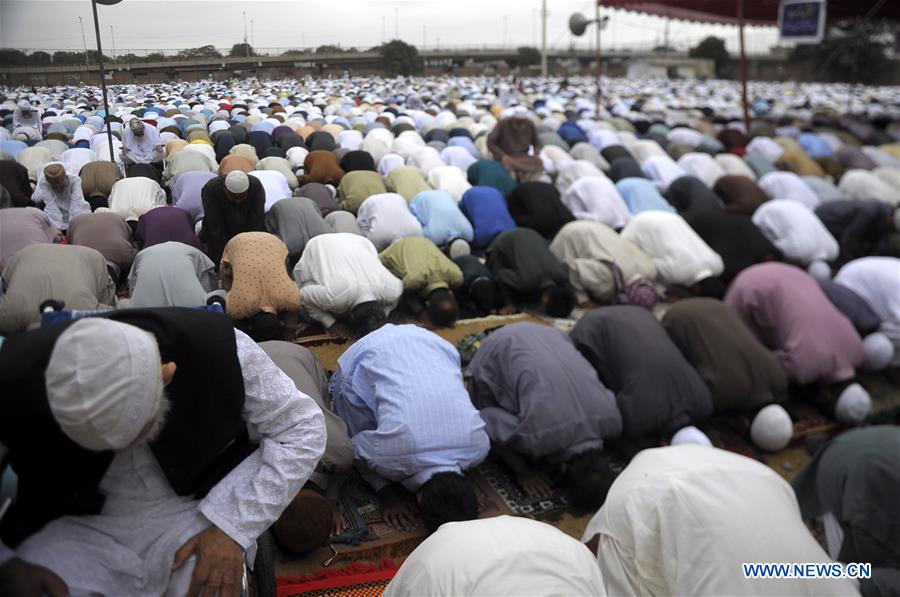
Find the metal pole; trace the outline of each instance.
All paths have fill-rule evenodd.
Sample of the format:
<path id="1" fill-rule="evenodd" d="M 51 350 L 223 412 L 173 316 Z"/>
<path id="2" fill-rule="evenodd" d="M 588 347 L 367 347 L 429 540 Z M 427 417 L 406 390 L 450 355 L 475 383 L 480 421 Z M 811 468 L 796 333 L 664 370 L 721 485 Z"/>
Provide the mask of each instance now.
<path id="1" fill-rule="evenodd" d="M 596 75 L 597 79 L 596 84 L 596 118 L 600 117 L 602 101 L 602 82 L 601 40 L 602 23 L 600 19 L 600 10 L 601 0 L 596 0 L 595 7 L 595 47 Z"/>
<path id="2" fill-rule="evenodd" d="M 252 18 L 250 21 L 250 43 L 251 47 L 255 47 L 254 26 L 254 21 Z"/>
<path id="3" fill-rule="evenodd" d="M 399 32 L 399 15 L 398 8 L 394 7 L 395 17 L 395 39 L 400 39 Z"/>
<path id="4" fill-rule="evenodd" d="M 110 26 L 112 49 L 112 57 L 115 62 L 116 59 L 116 54 L 114 38 L 114 28 L 112 24 Z"/>
<path id="5" fill-rule="evenodd" d="M 83 25 L 83 19 L 81 16 L 77 16 L 80 23 L 82 36 L 83 40 L 85 60 L 85 64 L 87 65 L 89 64 L 87 47 L 86 44 L 86 39 L 84 30 Z"/>
<path id="6" fill-rule="evenodd" d="M 427 26 L 423 24 L 423 44 L 422 49 L 424 50 L 427 46 Z"/>
<path id="7" fill-rule="evenodd" d="M 743 116 L 745 128 L 745 133 L 749 135 L 750 129 L 749 125 L 750 121 L 748 106 L 747 75 L 747 60 L 745 50 L 744 25 L 744 0 L 737 0 L 737 7 L 739 27 L 740 57 L 740 73 L 742 89 L 742 100 Z"/>
<path id="8" fill-rule="evenodd" d="M 92 5 L 98 53 L 98 59 L 101 87 L 105 112 L 105 117 L 110 158 L 112 163 L 116 164 L 111 128 L 110 111 L 108 101 L 102 50 L 96 0 L 92 0 Z"/>
<path id="9" fill-rule="evenodd" d="M 541 45 L 541 76 L 546 78 L 548 73 L 547 70 L 547 0 L 542 0 L 541 16 L 542 22 Z"/>
<path id="10" fill-rule="evenodd" d="M 247 24 L 246 11 L 242 11 L 244 24 L 244 36 L 243 40 L 245 47 L 245 57 L 249 57 L 249 49 L 247 31 Z"/>

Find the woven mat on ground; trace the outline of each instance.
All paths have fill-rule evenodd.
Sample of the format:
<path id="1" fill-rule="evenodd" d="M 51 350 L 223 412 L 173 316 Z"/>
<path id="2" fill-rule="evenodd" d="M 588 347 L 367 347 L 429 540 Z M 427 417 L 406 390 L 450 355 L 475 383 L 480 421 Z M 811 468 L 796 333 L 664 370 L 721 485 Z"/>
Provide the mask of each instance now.
<path id="1" fill-rule="evenodd" d="M 297 597 L 301 596 L 312 597 L 340 596 L 351 597 L 380 597 L 400 566 L 387 558 L 376 564 L 354 563 L 342 568 L 323 570 L 307 576 L 278 577 L 278 597 Z"/>

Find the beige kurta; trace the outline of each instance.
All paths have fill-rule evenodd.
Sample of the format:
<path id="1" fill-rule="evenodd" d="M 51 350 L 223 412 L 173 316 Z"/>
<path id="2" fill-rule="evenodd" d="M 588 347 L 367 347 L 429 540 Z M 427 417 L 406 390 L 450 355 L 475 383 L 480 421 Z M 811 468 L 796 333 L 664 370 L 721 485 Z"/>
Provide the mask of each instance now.
<path id="1" fill-rule="evenodd" d="M 288 248 L 277 236 L 264 232 L 245 232 L 234 237 L 226 244 L 219 273 L 225 276 L 226 282 L 225 287 L 228 292 L 226 301 L 228 314 L 237 320 L 248 318 L 261 311 L 273 313 L 298 312 L 300 308 L 300 289 L 289 276 L 286 266 Z M 229 268 L 232 275 L 226 274 Z"/>

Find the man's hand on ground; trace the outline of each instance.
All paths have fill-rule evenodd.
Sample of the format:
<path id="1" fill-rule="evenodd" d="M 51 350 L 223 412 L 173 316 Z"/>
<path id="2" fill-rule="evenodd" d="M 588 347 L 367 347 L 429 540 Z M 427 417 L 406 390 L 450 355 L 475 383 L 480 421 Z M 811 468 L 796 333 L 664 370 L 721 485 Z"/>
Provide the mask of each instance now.
<path id="1" fill-rule="evenodd" d="M 0 567 L 0 594 L 4 595 L 28 597 L 41 597 L 46 594 L 52 597 L 68 597 L 69 591 L 65 582 L 56 574 L 50 570 L 41 566 L 31 564 L 18 558 L 12 558 Z"/>
<path id="2" fill-rule="evenodd" d="M 172 571 L 179 569 L 192 555 L 196 555 L 196 562 L 187 594 L 190 597 L 213 597 L 217 595 L 221 597 L 239 597 L 241 590 L 241 581 L 243 573 L 243 548 L 216 526 L 212 525 L 187 541 L 176 553 Z"/>
<path id="3" fill-rule="evenodd" d="M 499 314 L 505 316 L 511 315 L 516 313 L 516 309 L 515 305 L 511 304 L 510 305 L 506 305 L 499 309 Z"/>
<path id="4" fill-rule="evenodd" d="M 553 492 L 548 479 L 544 474 L 533 469 L 518 473 L 517 477 L 517 481 L 521 488 L 529 495 L 533 497 L 545 498 L 551 496 Z"/>
<path id="5" fill-rule="evenodd" d="M 384 521 L 390 526 L 396 530 L 401 531 L 411 531 L 416 525 L 415 511 L 411 503 L 407 500 L 401 500 L 403 501 L 391 502 L 383 504 L 382 509 Z"/>

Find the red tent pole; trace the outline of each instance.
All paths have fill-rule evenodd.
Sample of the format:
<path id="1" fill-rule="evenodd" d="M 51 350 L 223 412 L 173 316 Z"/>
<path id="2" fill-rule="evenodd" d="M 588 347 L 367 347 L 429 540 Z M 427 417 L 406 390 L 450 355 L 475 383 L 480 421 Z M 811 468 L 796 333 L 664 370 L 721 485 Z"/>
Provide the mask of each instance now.
<path id="1" fill-rule="evenodd" d="M 749 125 L 750 123 L 748 107 L 747 78 L 747 61 L 745 49 L 744 26 L 744 0 L 737 0 L 737 13 L 739 25 L 740 61 L 740 74 L 742 89 L 742 100 L 743 116 L 745 128 L 745 133 L 749 135 L 750 129 Z"/>

